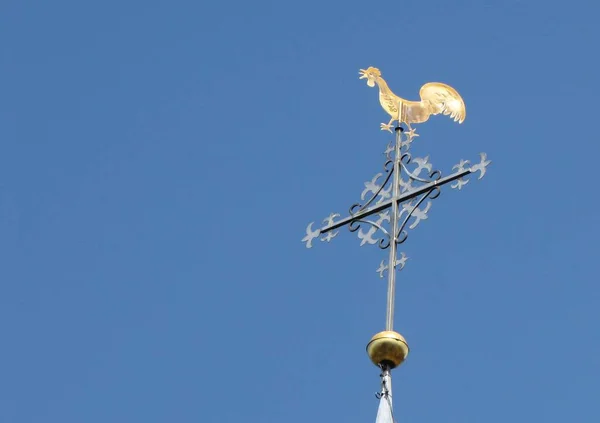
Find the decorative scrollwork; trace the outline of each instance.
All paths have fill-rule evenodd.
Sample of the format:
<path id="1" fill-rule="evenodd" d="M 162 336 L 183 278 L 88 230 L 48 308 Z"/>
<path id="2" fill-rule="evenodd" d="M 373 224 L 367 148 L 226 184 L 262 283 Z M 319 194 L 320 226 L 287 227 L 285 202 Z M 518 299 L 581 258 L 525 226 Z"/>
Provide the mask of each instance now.
<path id="1" fill-rule="evenodd" d="M 384 150 L 384 155 L 385 155 L 388 161 L 393 161 L 393 156 L 391 156 L 391 153 L 395 152 L 395 144 L 392 140 L 387 146 L 385 152 Z"/>
<path id="2" fill-rule="evenodd" d="M 376 272 L 378 272 L 380 276 L 380 278 L 383 278 L 384 273 L 387 269 L 388 271 L 388 265 L 386 265 L 384 260 L 382 260 Z"/>
<path id="3" fill-rule="evenodd" d="M 478 171 L 480 172 L 478 179 L 482 179 L 485 176 L 487 168 L 491 163 L 491 161 L 487 159 L 487 154 L 482 152 L 481 154 L 480 152 L 480 163 L 479 163 L 475 165 L 470 168 L 471 173 Z"/>
<path id="4" fill-rule="evenodd" d="M 372 194 L 365 204 L 355 203 L 350 207 L 349 212 L 352 215 L 359 213 L 369 207 L 378 196 L 379 198 L 375 205 L 380 204 L 391 197 L 391 184 L 386 190 L 385 188 L 389 181 L 393 173 L 393 161 L 389 160 L 384 165 L 384 170 L 387 175 L 381 184 L 378 183 L 379 179 L 384 175 L 381 173 L 376 174 L 371 181 L 364 182 L 365 188 L 361 194 L 361 200 L 364 200 L 368 193 Z"/>
<path id="5" fill-rule="evenodd" d="M 451 188 L 461 190 L 463 186 L 467 184 L 469 180 L 463 177 L 458 179 L 457 179 L 455 183 L 451 184 Z M 462 160 L 456 165 L 454 165 L 452 169 L 457 171 L 458 172 L 462 172 L 468 169 L 467 167 L 464 167 L 469 164 L 469 160 L 464 160 L 460 159 Z"/>
<path id="6" fill-rule="evenodd" d="M 395 264 L 395 266 L 397 269 L 399 265 L 401 267 L 397 270 L 399 270 L 403 269 L 405 265 L 408 258 L 403 251 L 402 253 L 401 251 L 401 257 L 400 259 L 396 259 Z"/>
<path id="7" fill-rule="evenodd" d="M 339 231 L 330 231 L 325 234 L 322 239 L 320 240 L 325 242 L 329 242 L 338 235 Z M 340 214 L 336 213 L 331 213 L 327 218 L 323 219 L 323 223 L 327 225 L 331 225 L 333 224 L 336 217 L 340 217 Z"/>
<path id="8" fill-rule="evenodd" d="M 395 269 L 398 270 L 402 270 L 405 266 L 406 262 L 408 258 L 404 252 L 400 252 L 400 258 L 396 258 L 395 263 Z M 389 271 L 389 266 L 390 265 L 386 264 L 385 260 L 382 260 L 376 272 L 379 273 L 380 278 L 383 278 L 386 271 Z"/>
<path id="9" fill-rule="evenodd" d="M 405 242 L 408 237 L 408 234 L 406 230 L 399 230 L 396 237 L 396 242 L 397 244 L 401 244 Z"/>
<path id="10" fill-rule="evenodd" d="M 422 221 L 427 219 L 433 202 L 441 193 L 441 186 L 450 182 L 451 187 L 459 190 L 470 181 L 466 177 L 475 172 L 479 172 L 479 180 L 484 176 L 490 162 L 485 153 L 480 153 L 480 162 L 473 165 L 467 160 L 462 160 L 451 169 L 456 172 L 443 178 L 441 171 L 433 169 L 428 157 L 412 157 L 409 151 L 411 144 L 418 135 L 409 124 L 409 129 L 396 140 L 400 144 L 389 143 L 384 153 L 387 159 L 383 166 L 384 171 L 376 174 L 371 180 L 364 183 L 364 188 L 360 195 L 361 203 L 354 204 L 350 207 L 349 216 L 339 219 L 341 214 L 333 213 L 323 220 L 324 226 L 319 229 L 313 229 L 314 222 L 307 226 L 306 234 L 302 240 L 308 248 L 312 248 L 314 239 L 319 238 L 323 242 L 329 242 L 339 234 L 338 228 L 346 225 L 351 232 L 356 232 L 361 246 L 378 244 L 380 248 L 387 249 L 394 240 L 396 244 L 403 244 L 408 237 L 408 231 L 416 228 Z M 395 200 L 397 204 L 396 224 L 391 220 L 390 211 Z M 370 220 L 369 216 L 379 215 L 377 220 Z M 394 184 L 399 188 L 394 191 Z M 396 233 L 392 230 L 393 223 Z"/>
<path id="11" fill-rule="evenodd" d="M 361 241 L 360 246 L 367 244 L 372 244 L 370 245 L 379 244 L 380 249 L 385 249 L 389 247 L 391 241 L 389 232 L 383 227 L 383 223 L 390 220 L 389 210 L 379 214 L 379 218 L 377 221 L 373 221 L 366 219 L 360 219 L 354 220 L 347 226 L 351 232 L 358 232 L 358 237 Z M 385 237 L 382 238 L 373 238 L 377 231 L 381 231 Z M 370 226 L 367 231 L 363 231 L 361 224 L 367 224 Z"/>
<path id="12" fill-rule="evenodd" d="M 467 160 L 462 160 L 451 169 L 456 170 L 457 173 L 469 172 L 469 174 L 476 172 L 480 172 L 478 179 L 482 178 L 486 175 L 487 168 L 491 162 L 487 157 L 486 153 L 480 153 L 480 162 L 470 167 L 466 166 L 471 163 Z M 461 190 L 470 180 L 463 176 L 451 184 L 451 188 Z"/>
<path id="13" fill-rule="evenodd" d="M 421 221 L 428 218 L 427 214 L 431 208 L 432 202 L 429 200 L 423 209 L 419 207 L 427 198 L 434 199 L 438 197 L 440 193 L 439 187 L 434 187 L 421 196 L 414 205 L 412 200 L 401 204 L 401 209 L 398 216 L 399 220 L 405 213 L 406 215 L 399 227 L 396 237 L 397 244 L 401 244 L 405 242 L 408 236 L 408 233 L 405 228 L 410 220 L 413 219 L 412 223 L 407 227 L 410 229 L 416 228 Z"/>
<path id="14" fill-rule="evenodd" d="M 310 222 L 312 223 L 309 223 L 306 229 L 306 235 L 303 239 L 302 237 L 302 242 L 305 242 L 306 246 L 306 248 L 312 248 L 312 241 L 316 238 L 318 238 L 321 233 L 321 229 L 313 230 L 312 228 L 312 224 L 313 226 L 314 222 Z"/>
<path id="15" fill-rule="evenodd" d="M 429 183 L 433 181 L 441 179 L 441 172 L 438 170 L 433 170 L 432 165 L 429 161 L 429 155 L 423 158 L 419 157 L 414 158 L 407 152 L 402 154 L 400 163 L 403 171 L 407 174 L 410 180 L 425 183 Z M 420 176 L 424 169 L 427 171 L 428 179 L 424 178 Z M 417 166 L 411 171 L 407 166 L 415 163 Z"/>
<path id="16" fill-rule="evenodd" d="M 410 124 L 407 124 L 409 130 L 404 133 L 405 137 L 406 137 L 401 146 L 406 152 L 410 149 L 411 145 L 414 140 L 414 138 L 421 136 L 420 135 L 416 133 L 416 129 L 412 128 Z"/>
<path id="17" fill-rule="evenodd" d="M 441 193 L 441 188 L 438 186 L 434 186 L 436 187 L 433 187 L 430 194 L 429 193 L 429 198 L 433 200 L 434 199 L 438 198 Z"/>

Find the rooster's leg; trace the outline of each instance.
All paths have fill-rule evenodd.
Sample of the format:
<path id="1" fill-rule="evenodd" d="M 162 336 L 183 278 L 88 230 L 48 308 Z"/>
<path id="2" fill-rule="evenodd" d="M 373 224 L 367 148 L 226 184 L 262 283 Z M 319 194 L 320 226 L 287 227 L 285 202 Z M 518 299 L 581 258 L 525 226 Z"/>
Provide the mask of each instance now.
<path id="1" fill-rule="evenodd" d="M 395 119 L 396 118 L 392 118 L 387 124 L 383 123 L 381 123 L 381 130 L 386 130 L 390 132 L 392 132 L 392 123 Z"/>

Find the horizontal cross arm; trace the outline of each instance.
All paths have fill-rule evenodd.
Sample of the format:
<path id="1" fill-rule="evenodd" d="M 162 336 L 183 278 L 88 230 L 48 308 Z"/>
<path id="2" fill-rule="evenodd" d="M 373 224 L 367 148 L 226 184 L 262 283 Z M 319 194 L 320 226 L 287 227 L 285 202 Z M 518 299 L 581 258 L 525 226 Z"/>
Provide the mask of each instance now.
<path id="1" fill-rule="evenodd" d="M 433 181 L 414 190 L 412 190 L 401 195 L 395 199 L 393 198 L 378 205 L 349 216 L 325 226 L 319 230 L 321 234 L 323 234 L 336 229 L 354 221 L 365 218 L 373 214 L 379 213 L 392 205 L 395 200 L 399 204 L 414 198 L 437 187 L 439 187 L 470 174 L 473 171 L 469 168 L 455 173 L 435 181 Z"/>

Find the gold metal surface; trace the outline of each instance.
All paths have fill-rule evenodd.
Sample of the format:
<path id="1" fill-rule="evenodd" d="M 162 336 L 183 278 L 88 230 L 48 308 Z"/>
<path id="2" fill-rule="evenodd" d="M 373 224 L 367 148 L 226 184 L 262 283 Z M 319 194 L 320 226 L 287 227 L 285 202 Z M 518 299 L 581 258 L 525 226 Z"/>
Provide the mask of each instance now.
<path id="1" fill-rule="evenodd" d="M 371 87 L 378 86 L 380 103 L 383 108 L 391 117 L 390 122 L 381 124 L 381 129 L 391 131 L 392 123 L 396 120 L 409 124 L 414 123 L 422 123 L 428 120 L 430 116 L 439 114 L 448 115 L 455 121 L 462 123 L 466 117 L 466 110 L 464 101 L 455 89 L 445 84 L 434 82 L 423 85 L 420 90 L 421 101 L 411 101 L 403 99 L 392 92 L 383 78 L 379 69 L 372 67 L 365 69 L 360 69 L 360 79 L 367 79 L 367 85 Z"/>
<path id="2" fill-rule="evenodd" d="M 391 368 L 394 368 L 400 365 L 405 359 L 409 353 L 409 349 L 405 339 L 398 333 L 394 331 L 385 331 L 375 334 L 367 346 L 367 352 L 372 361 L 375 365 L 386 364 Z"/>

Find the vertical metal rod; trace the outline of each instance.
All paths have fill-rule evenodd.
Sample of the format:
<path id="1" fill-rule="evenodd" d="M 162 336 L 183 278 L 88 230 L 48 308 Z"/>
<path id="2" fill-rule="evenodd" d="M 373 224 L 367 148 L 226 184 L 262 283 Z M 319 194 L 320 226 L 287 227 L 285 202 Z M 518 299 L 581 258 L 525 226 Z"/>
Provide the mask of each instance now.
<path id="1" fill-rule="evenodd" d="M 402 129 L 401 125 L 402 119 L 402 104 L 400 101 L 398 109 L 398 121 L 396 129 L 396 138 L 393 177 L 393 184 L 392 193 L 390 247 L 388 267 L 388 286 L 387 297 L 386 320 L 386 330 L 393 331 L 395 291 L 395 278 L 396 274 L 395 267 L 397 254 L 398 208 L 398 203 L 401 166 Z"/>

